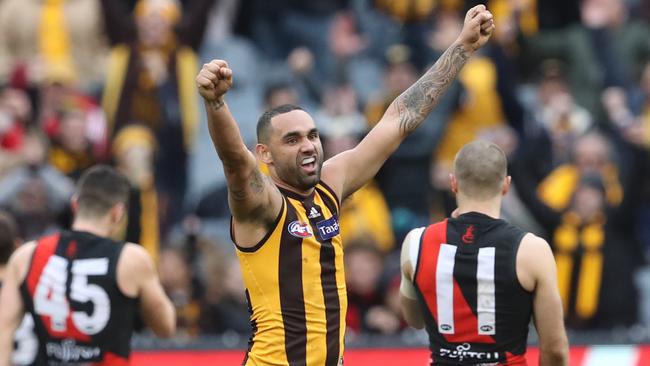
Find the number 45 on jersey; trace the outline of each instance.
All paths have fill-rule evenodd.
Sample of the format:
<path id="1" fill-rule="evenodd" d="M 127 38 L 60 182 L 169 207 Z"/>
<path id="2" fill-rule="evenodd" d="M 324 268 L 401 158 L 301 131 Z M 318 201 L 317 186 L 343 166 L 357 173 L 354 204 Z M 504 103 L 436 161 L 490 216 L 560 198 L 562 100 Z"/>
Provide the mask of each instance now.
<path id="1" fill-rule="evenodd" d="M 88 283 L 88 276 L 99 276 L 107 274 L 109 262 L 108 258 L 82 259 L 72 261 L 70 273 L 68 271 L 69 261 L 65 258 L 53 254 L 48 261 L 38 282 L 34 295 L 34 310 L 39 315 L 49 317 L 52 331 L 59 332 L 67 331 L 67 319 L 71 316 L 72 323 L 82 333 L 88 335 L 94 335 L 102 331 L 106 326 L 110 317 L 110 301 L 106 292 L 103 288 L 95 284 Z M 72 275 L 69 293 L 70 300 L 82 303 L 92 302 L 92 310 L 90 314 L 85 311 L 71 311 L 67 296 L 68 272 Z"/>

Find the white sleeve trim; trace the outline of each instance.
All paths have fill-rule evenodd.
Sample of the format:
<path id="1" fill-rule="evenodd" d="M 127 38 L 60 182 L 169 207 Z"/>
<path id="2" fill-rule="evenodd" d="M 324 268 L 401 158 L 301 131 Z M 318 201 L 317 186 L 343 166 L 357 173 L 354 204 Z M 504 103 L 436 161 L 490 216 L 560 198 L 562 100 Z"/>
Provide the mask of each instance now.
<path id="1" fill-rule="evenodd" d="M 409 259 L 413 270 L 411 275 L 414 276 L 416 268 L 418 263 L 420 246 L 420 241 L 424 231 L 427 228 L 422 227 L 412 230 L 408 241 L 409 249 Z M 413 280 L 413 278 L 410 279 Z"/>

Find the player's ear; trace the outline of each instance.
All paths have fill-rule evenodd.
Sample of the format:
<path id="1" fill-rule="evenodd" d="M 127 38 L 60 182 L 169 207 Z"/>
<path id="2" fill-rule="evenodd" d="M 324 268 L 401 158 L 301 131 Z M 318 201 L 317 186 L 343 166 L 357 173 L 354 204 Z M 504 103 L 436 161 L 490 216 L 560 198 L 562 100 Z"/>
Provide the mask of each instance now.
<path id="1" fill-rule="evenodd" d="M 256 154 L 259 160 L 263 162 L 265 164 L 271 164 L 273 161 L 270 151 L 267 145 L 259 143 L 257 143 L 255 148 Z"/>
<path id="2" fill-rule="evenodd" d="M 451 191 L 455 194 L 457 195 L 458 193 L 458 183 L 457 179 L 453 173 L 450 173 L 449 175 L 450 187 Z"/>
<path id="3" fill-rule="evenodd" d="M 126 214 L 126 206 L 124 203 L 120 202 L 116 204 L 111 208 L 110 213 L 111 222 L 116 223 L 120 222 L 125 216 Z"/>
<path id="4" fill-rule="evenodd" d="M 510 188 L 511 182 L 511 176 L 506 176 L 503 183 L 502 190 L 502 196 L 505 196 L 508 192 Z"/>

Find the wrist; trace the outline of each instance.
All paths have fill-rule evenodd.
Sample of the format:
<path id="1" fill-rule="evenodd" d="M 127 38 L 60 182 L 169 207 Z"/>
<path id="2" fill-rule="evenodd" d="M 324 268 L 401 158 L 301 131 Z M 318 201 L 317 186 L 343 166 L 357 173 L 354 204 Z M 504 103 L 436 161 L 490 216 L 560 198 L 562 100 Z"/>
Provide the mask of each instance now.
<path id="1" fill-rule="evenodd" d="M 468 56 L 471 56 L 476 50 L 473 45 L 472 43 L 463 41 L 463 40 L 459 38 L 453 43 L 451 47 L 452 49 L 458 47 L 462 48 Z"/>
<path id="2" fill-rule="evenodd" d="M 215 110 L 215 111 L 220 109 L 225 105 L 225 101 L 223 96 L 221 96 L 219 97 L 214 99 L 208 100 L 206 100 L 207 105 L 213 110 Z"/>

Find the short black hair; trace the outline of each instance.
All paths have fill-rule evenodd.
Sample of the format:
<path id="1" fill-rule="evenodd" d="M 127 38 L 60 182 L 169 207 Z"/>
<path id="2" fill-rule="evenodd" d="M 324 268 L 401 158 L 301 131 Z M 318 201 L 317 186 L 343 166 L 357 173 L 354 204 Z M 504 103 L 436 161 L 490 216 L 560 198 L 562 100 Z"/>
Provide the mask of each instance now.
<path id="1" fill-rule="evenodd" d="M 85 171 L 78 181 L 76 194 L 77 198 L 78 212 L 76 214 L 95 218 L 103 216 L 114 206 L 119 203 L 123 203 L 126 206 L 128 202 L 131 186 L 127 178 L 110 166 L 104 165 L 96 165 Z"/>
<path id="2" fill-rule="evenodd" d="M 267 143 L 269 138 L 269 130 L 271 119 L 276 116 L 296 110 L 304 111 L 304 109 L 298 106 L 291 104 L 285 104 L 268 110 L 263 113 L 258 120 L 257 127 L 257 138 L 258 142 L 263 143 Z"/>
<path id="3" fill-rule="evenodd" d="M 13 217 L 8 213 L 4 211 L 0 211 L 0 265 L 5 265 L 8 261 L 11 255 L 15 248 L 15 241 L 17 238 L 17 226 L 15 221 Z"/>

